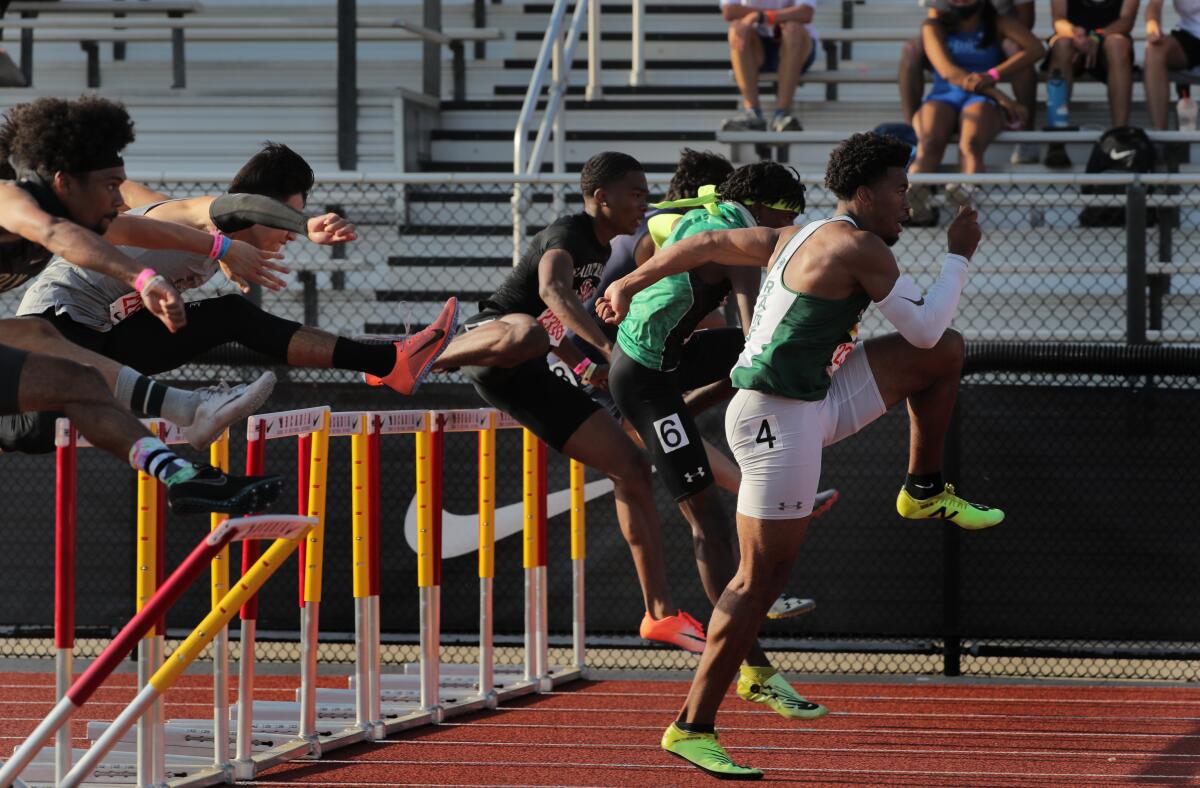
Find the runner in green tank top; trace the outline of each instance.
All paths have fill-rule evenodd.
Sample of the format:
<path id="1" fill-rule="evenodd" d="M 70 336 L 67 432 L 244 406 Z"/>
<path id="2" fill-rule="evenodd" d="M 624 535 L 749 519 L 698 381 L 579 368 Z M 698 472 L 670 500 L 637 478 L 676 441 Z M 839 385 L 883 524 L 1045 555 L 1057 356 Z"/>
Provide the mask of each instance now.
<path id="1" fill-rule="evenodd" d="M 781 231 L 765 228 L 702 233 L 676 243 L 609 288 L 596 307 L 608 322 L 620 322 L 635 294 L 661 278 L 715 263 L 769 268 L 734 376 L 740 389 L 727 411 L 726 433 L 743 475 L 737 515 L 742 557 L 738 573 L 722 593 L 709 624 L 709 641 L 680 716 L 663 734 L 662 748 L 710 773 L 729 778 L 755 779 L 763 772 L 735 764 L 715 738 L 715 717 L 725 692 L 756 637 L 763 614 L 789 574 L 811 518 L 823 447 L 847 437 L 903 401 L 912 415 L 908 474 L 897 500 L 897 511 L 907 520 L 944 519 L 970 531 L 998 525 L 1004 512 L 967 502 L 942 480 L 943 444 L 956 399 L 963 358 L 963 338 L 949 328 L 980 233 L 975 210 L 966 205 L 947 229 L 948 250 L 938 279 L 925 294 L 899 270 L 891 251 L 910 213 L 907 198 L 909 145 L 874 133 L 854 135 L 833 150 L 825 184 L 839 199 L 835 218 Z M 859 310 L 871 301 L 899 332 L 854 343 Z M 769 682 L 759 692 L 775 690 Z"/>
<path id="2" fill-rule="evenodd" d="M 736 570 L 737 562 L 728 523 L 713 485 L 714 479 L 695 420 L 684 401 L 683 393 L 727 379 L 744 343 L 743 328 L 728 327 L 696 331 L 697 326 L 731 291 L 736 294 L 744 327 L 750 326 L 750 306 L 758 290 L 759 271 L 714 263 L 658 281 L 635 297 L 628 318 L 621 323 L 610 369 L 609 388 L 624 417 L 635 427 L 663 480 L 692 528 L 697 565 L 706 591 L 714 605 Z M 790 226 L 804 206 L 804 188 L 792 171 L 774 162 L 760 162 L 737 169 L 718 188 L 705 187 L 697 199 L 684 202 L 703 204 L 678 220 L 664 245 L 668 246 L 699 232 L 760 226 L 781 228 Z M 778 674 L 757 642 L 750 647 L 740 682 L 744 699 L 766 705 L 788 719 L 814 719 L 827 713 L 823 706 L 806 701 Z M 783 595 L 765 613 L 774 618 L 788 617 L 812 608 Z M 773 692 L 750 692 L 749 688 L 765 686 L 773 677 L 777 685 Z M 825 497 L 827 507 L 836 499 L 836 492 Z"/>

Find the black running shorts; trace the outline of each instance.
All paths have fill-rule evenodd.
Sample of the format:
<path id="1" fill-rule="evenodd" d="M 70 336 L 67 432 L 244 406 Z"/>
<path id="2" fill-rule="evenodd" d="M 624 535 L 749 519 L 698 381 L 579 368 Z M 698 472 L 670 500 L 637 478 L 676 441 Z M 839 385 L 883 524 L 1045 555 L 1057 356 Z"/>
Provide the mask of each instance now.
<path id="1" fill-rule="evenodd" d="M 625 354 L 618 345 L 614 348 L 609 376 L 609 388 L 623 415 L 637 430 L 659 475 L 676 501 L 681 501 L 707 488 L 714 480 L 698 427 L 683 400 L 683 393 L 728 377 L 745 342 L 740 328 L 720 328 L 695 332 L 684 345 L 678 367 L 670 371 L 655 370 L 642 365 Z"/>
<path id="2" fill-rule="evenodd" d="M 0 414 L 19 414 L 19 386 L 21 374 L 28 352 L 0 344 Z"/>
<path id="3" fill-rule="evenodd" d="M 571 437 L 600 407 L 584 392 L 553 372 L 546 363 L 545 357 L 539 355 L 512 368 L 465 366 L 460 370 L 472 383 L 477 392 L 489 405 L 510 415 L 556 451 L 561 451 Z M 469 319 L 462 329 L 467 330 L 500 316 L 484 312 Z"/>

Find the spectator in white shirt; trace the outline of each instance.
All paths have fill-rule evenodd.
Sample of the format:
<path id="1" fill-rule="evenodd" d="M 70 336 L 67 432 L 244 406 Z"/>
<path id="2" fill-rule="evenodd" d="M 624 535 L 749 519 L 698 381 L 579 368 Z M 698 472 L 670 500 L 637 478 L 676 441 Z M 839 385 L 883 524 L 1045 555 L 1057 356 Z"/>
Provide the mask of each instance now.
<path id="1" fill-rule="evenodd" d="M 901 53 L 898 78 L 902 112 L 905 123 L 911 123 L 922 102 L 925 72 L 933 70 L 924 48 L 922 38 L 918 37 L 905 43 Z M 1033 129 L 1036 109 L 1037 79 L 1034 67 L 1028 67 L 1012 73 L 1008 80 L 1018 103 L 1024 107 L 1026 114 L 1023 130 Z M 999 16 L 1016 18 L 1027 30 L 1032 30 L 1035 20 L 1034 0 L 989 0 Z M 949 0 L 919 0 L 919 5 L 927 10 L 927 18 L 936 19 L 940 13 L 950 12 Z M 1035 147 L 1017 145 L 1011 158 L 1014 164 L 1038 162 L 1038 153 Z M 1004 54 L 1009 57 L 1020 51 L 1010 39 L 1003 43 Z"/>
<path id="2" fill-rule="evenodd" d="M 816 0 L 720 0 L 722 15 L 729 24 L 728 37 L 733 68 L 742 98 L 743 113 L 723 121 L 722 130 L 765 130 L 769 125 L 761 110 L 758 89 L 759 73 L 777 71 L 777 105 L 770 122 L 770 129 L 777 131 L 801 130 L 802 126 L 792 110 L 793 98 L 800 76 L 808 70 L 816 59 L 817 38 L 811 26 Z"/>
<path id="3" fill-rule="evenodd" d="M 1167 128 L 1169 103 L 1169 71 L 1191 69 L 1200 66 L 1200 0 L 1174 0 L 1174 8 L 1179 17 L 1179 26 L 1168 35 L 1162 32 L 1161 19 L 1164 0 L 1148 0 L 1145 17 L 1146 42 L 1144 72 L 1145 91 L 1152 129 L 1162 130 Z"/>

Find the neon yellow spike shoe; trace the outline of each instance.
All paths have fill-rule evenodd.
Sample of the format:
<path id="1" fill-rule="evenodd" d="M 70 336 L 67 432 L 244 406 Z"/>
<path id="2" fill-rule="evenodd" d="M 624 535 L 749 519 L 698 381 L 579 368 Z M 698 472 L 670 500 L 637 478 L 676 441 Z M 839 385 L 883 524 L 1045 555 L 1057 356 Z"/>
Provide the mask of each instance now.
<path id="1" fill-rule="evenodd" d="M 952 521 L 961 528 L 968 530 L 980 530 L 994 526 L 1002 522 L 1005 516 L 1004 511 L 977 504 L 971 503 L 957 496 L 953 484 L 946 484 L 943 492 L 926 499 L 916 499 L 909 494 L 906 489 L 902 488 L 897 499 L 897 512 L 906 519 L 942 519 Z"/>
<path id="2" fill-rule="evenodd" d="M 761 703 L 786 718 L 811 720 L 824 716 L 829 712 L 824 706 L 810 702 L 796 692 L 786 679 L 773 668 L 761 668 L 742 666 L 739 673 L 737 688 L 737 693 L 740 698 L 752 702 Z"/>
<path id="3" fill-rule="evenodd" d="M 735 780 L 754 780 L 761 779 L 763 774 L 762 770 L 736 765 L 727 752 L 718 742 L 717 734 L 693 733 L 686 732 L 673 723 L 664 732 L 660 745 L 665 751 L 690 763 L 706 773 L 720 779 Z"/>

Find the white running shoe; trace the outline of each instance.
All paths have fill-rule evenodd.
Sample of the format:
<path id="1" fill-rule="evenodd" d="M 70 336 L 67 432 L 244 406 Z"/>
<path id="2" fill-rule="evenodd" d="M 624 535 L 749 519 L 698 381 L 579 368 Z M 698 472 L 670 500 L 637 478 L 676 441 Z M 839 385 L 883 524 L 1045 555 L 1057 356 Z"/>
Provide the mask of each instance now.
<path id="1" fill-rule="evenodd" d="M 816 608 L 815 600 L 808 598 L 796 598 L 783 593 L 772 605 L 767 614 L 767 618 L 773 620 L 781 620 L 803 615 L 810 612 Z"/>
<path id="2" fill-rule="evenodd" d="M 226 427 L 255 413 L 269 397 L 276 382 L 276 375 L 268 370 L 250 384 L 241 384 L 231 387 L 223 382 L 219 385 L 199 389 L 195 392 L 203 398 L 198 407 L 192 424 L 182 428 L 183 436 L 193 448 L 202 450 L 208 447 Z"/>

